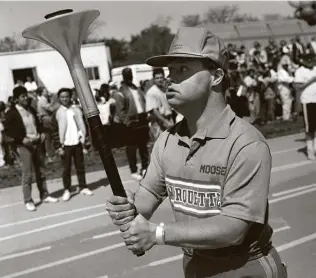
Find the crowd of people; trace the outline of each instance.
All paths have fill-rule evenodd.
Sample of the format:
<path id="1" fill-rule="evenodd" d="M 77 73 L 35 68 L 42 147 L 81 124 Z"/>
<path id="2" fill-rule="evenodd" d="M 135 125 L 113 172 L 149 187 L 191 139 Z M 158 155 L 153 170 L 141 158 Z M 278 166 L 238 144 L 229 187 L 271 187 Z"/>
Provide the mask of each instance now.
<path id="1" fill-rule="evenodd" d="M 32 173 L 34 169 L 41 199 L 47 202 L 59 201 L 48 194 L 41 166 L 51 163 L 60 158 L 63 168 L 64 201 L 71 199 L 71 162 L 73 158 L 78 177 L 80 193 L 87 195 L 93 195 L 86 185 L 84 156 L 94 145 L 76 93 L 75 88 L 61 88 L 57 94 L 50 94 L 44 87 L 40 87 L 29 77 L 25 83 L 18 81 L 7 103 L 0 102 L 0 131 L 1 136 L 0 167 L 9 167 L 15 164 L 22 166 L 22 183 L 24 199 L 29 211 L 35 210 L 31 195 Z M 312 83 L 316 73 L 313 69 L 313 63 L 316 51 L 316 42 L 314 37 L 308 44 L 303 44 L 298 36 L 289 43 L 283 40 L 278 44 L 271 39 L 265 48 L 258 42 L 254 42 L 253 48 L 247 51 L 244 46 L 227 45 L 228 55 L 228 73 L 230 77 L 225 95 L 227 101 L 238 116 L 246 118 L 253 124 L 268 124 L 276 120 L 293 121 L 302 113 L 301 92 Z M 173 110 L 168 103 L 165 92 L 169 83 L 162 68 L 153 68 L 152 79 L 142 81 L 140 87 L 134 86 L 131 68 L 126 67 L 122 72 L 123 81 L 119 85 L 111 82 L 93 90 L 106 137 L 111 148 L 125 147 L 132 178 L 139 181 L 144 175 L 149 163 L 150 146 L 162 132 L 181 120 L 182 116 Z M 308 150 L 308 158 L 314 160 L 316 145 L 314 138 L 310 133 L 307 144 Z M 138 169 L 137 152 L 139 153 L 141 167 Z"/>
<path id="2" fill-rule="evenodd" d="M 41 201 L 54 203 L 59 201 L 48 194 L 43 166 L 60 159 L 62 167 L 62 176 L 64 191 L 61 199 L 68 202 L 73 194 L 79 192 L 90 197 L 93 193 L 86 184 L 84 155 L 88 153 L 89 148 L 94 148 L 94 142 L 90 135 L 88 127 L 75 88 L 61 88 L 56 95 L 50 94 L 45 88 L 18 83 L 14 88 L 12 94 L 7 103 L 0 103 L 1 119 L 1 143 L 2 147 L 0 151 L 1 166 L 5 168 L 16 164 L 21 166 L 22 172 L 21 180 L 25 205 L 28 211 L 36 210 L 32 196 L 32 176 L 34 171 Z M 155 140 L 163 130 L 173 125 L 174 114 L 164 95 L 165 79 L 163 68 L 153 69 L 153 77 L 154 83 L 146 94 L 141 88 L 137 88 L 133 83 L 133 76 L 130 68 L 125 68 L 122 73 L 123 77 L 121 84 L 102 84 L 100 88 L 93 90 L 108 143 L 111 148 L 126 147 L 126 153 L 132 176 L 135 180 L 140 180 L 144 175 L 149 163 L 149 142 Z M 71 171 L 72 161 L 73 159 L 79 184 L 77 189 L 71 188 Z M 141 168 L 138 170 L 137 150 L 141 159 Z"/>
<path id="3" fill-rule="evenodd" d="M 232 84 L 227 93 L 227 100 L 239 117 L 250 117 L 250 122 L 263 125 L 278 119 L 286 121 L 294 121 L 302 112 L 300 98 L 302 78 L 300 68 L 303 66 L 312 69 L 316 51 L 316 42 L 314 37 L 308 42 L 303 43 L 300 37 L 295 37 L 289 41 L 281 40 L 278 45 L 274 39 L 268 40 L 268 45 L 264 46 L 258 42 L 254 42 L 253 47 L 249 51 L 243 46 L 238 47 L 231 44 L 227 45 L 229 56 L 229 66 Z"/>

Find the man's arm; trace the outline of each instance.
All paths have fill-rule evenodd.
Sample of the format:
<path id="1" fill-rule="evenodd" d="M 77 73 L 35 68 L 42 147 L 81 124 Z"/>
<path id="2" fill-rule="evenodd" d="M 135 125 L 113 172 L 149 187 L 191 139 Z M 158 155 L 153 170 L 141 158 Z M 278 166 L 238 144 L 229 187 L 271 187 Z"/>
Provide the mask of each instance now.
<path id="1" fill-rule="evenodd" d="M 107 201 L 107 209 L 111 218 L 112 218 L 114 224 L 120 227 L 125 225 L 124 230 L 130 226 L 126 224 L 135 218 L 133 205 L 135 205 L 137 212 L 147 219 L 150 219 L 152 215 L 167 195 L 161 158 L 167 138 L 168 134 L 167 132 L 163 132 L 155 142 L 151 155 L 150 163 L 144 177 L 140 182 L 140 186 L 134 195 L 130 198 L 124 198 L 115 196 L 111 196 Z M 116 219 L 117 211 L 120 215 L 120 219 Z M 134 199 L 132 201 L 127 199 Z M 133 216 L 131 220 L 131 216 Z"/>
<path id="2" fill-rule="evenodd" d="M 134 195 L 135 200 L 134 203 L 138 213 L 148 220 L 152 217 L 153 214 L 161 203 L 159 199 L 149 191 L 140 185 Z"/>
<path id="3" fill-rule="evenodd" d="M 302 90 L 303 90 L 307 88 L 309 86 L 315 82 L 316 82 L 316 76 L 311 78 L 308 80 L 308 81 L 300 86 L 298 87 Z"/>
<path id="4" fill-rule="evenodd" d="M 194 221 L 165 224 L 165 244 L 174 246 L 199 249 L 214 249 L 236 245 L 242 243 L 247 234 L 252 223 L 264 224 L 267 207 L 271 165 L 271 156 L 268 146 L 262 142 L 254 142 L 242 148 L 236 156 L 229 170 L 223 189 L 222 203 L 219 215 L 205 219 L 198 219 Z M 134 251 L 147 250 L 146 246 L 152 247 L 150 241 L 155 238 L 155 226 L 152 222 L 147 225 L 147 241 L 144 235 L 145 220 L 139 216 L 131 223 L 129 231 L 125 232 L 123 236 L 130 245 L 129 249 Z M 148 245 L 140 245 L 144 241 Z"/>

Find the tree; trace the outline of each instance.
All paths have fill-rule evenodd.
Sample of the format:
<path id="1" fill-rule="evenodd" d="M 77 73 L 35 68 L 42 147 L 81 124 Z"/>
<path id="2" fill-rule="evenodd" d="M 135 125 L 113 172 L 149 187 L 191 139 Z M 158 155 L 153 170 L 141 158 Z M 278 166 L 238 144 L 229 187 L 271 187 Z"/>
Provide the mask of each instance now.
<path id="1" fill-rule="evenodd" d="M 153 23 L 153 24 L 158 26 L 161 27 L 168 27 L 171 21 L 172 21 L 172 17 L 170 16 L 159 15 Z"/>
<path id="2" fill-rule="evenodd" d="M 83 44 L 86 44 L 89 40 L 93 39 L 94 36 L 96 36 L 97 30 L 104 26 L 106 23 L 104 21 L 100 20 L 96 19 L 98 20 L 93 21 L 91 25 L 89 27 L 87 31 L 85 39 L 83 40 Z"/>
<path id="3" fill-rule="evenodd" d="M 15 35 L 11 36 L 7 36 L 2 39 L 0 39 L 0 52 L 7 52 L 18 51 L 40 48 L 45 45 L 37 41 L 29 39 L 20 38 Z"/>
<path id="4" fill-rule="evenodd" d="M 225 6 L 220 6 L 213 8 L 211 8 L 205 13 L 204 18 L 204 22 L 207 23 L 224 23 L 233 22 L 234 17 L 236 16 L 238 11 L 238 7 L 237 5 L 233 5 L 229 6 L 230 5 L 223 5 Z"/>
<path id="5" fill-rule="evenodd" d="M 128 58 L 129 48 L 129 43 L 123 39 L 119 40 L 121 39 L 110 38 L 105 40 L 106 45 L 109 46 L 110 49 L 113 66 L 113 67 L 117 67 L 122 65 Z"/>
<path id="6" fill-rule="evenodd" d="M 130 46 L 129 63 L 144 63 L 147 58 L 151 56 L 165 54 L 168 50 L 172 40 L 174 36 L 171 32 L 170 27 L 161 27 L 155 24 L 151 24 L 150 27 L 146 28 L 139 34 L 131 37 Z"/>
<path id="7" fill-rule="evenodd" d="M 190 14 L 192 15 L 187 15 L 182 17 L 181 24 L 182 25 L 188 27 L 194 27 L 200 25 L 202 22 L 200 18 L 200 15 L 198 14 Z"/>
<path id="8" fill-rule="evenodd" d="M 198 25 L 211 23 L 215 24 L 222 23 L 231 23 L 248 22 L 257 21 L 260 19 L 250 14 L 245 14 L 238 13 L 239 9 L 237 5 L 226 5 L 220 6 L 214 8 L 210 8 L 204 15 L 202 20 L 200 15 L 196 14 L 188 15 L 182 17 L 182 25 L 189 27 L 199 26 Z"/>
<path id="9" fill-rule="evenodd" d="M 267 21 L 278 20 L 282 19 L 282 16 L 280 14 L 274 13 L 276 14 L 267 14 L 263 15 L 263 19 Z"/>

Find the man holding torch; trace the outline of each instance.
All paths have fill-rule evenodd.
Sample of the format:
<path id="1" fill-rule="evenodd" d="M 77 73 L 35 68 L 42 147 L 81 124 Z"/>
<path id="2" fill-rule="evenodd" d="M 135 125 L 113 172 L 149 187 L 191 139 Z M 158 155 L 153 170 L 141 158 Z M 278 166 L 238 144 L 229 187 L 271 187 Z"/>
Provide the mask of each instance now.
<path id="1" fill-rule="evenodd" d="M 183 262 L 185 278 L 202 277 L 223 277 L 227 278 L 250 277 L 287 277 L 286 269 L 271 241 L 272 229 L 268 223 L 269 212 L 268 197 L 271 167 L 271 155 L 269 147 L 263 135 L 251 125 L 237 117 L 225 101 L 224 93 L 229 85 L 228 69 L 228 52 L 222 40 L 204 28 L 183 27 L 179 29 L 172 43 L 168 54 L 149 58 L 147 64 L 157 67 L 168 66 L 170 72 L 168 89 L 166 94 L 171 107 L 184 116 L 183 120 L 160 135 L 154 146 L 149 167 L 135 194 L 127 191 L 127 197 L 110 196 L 107 202 L 107 209 L 114 224 L 120 228 L 127 248 L 137 254 L 150 249 L 155 245 L 166 245 L 182 247 L 184 253 Z M 155 224 L 149 221 L 154 212 L 166 197 L 170 199 L 176 222 Z"/>

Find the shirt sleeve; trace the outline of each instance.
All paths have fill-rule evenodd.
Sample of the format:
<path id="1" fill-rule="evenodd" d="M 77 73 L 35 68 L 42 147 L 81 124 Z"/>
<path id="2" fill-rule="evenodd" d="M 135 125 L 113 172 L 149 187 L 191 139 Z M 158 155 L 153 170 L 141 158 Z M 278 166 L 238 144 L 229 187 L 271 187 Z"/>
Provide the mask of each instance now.
<path id="1" fill-rule="evenodd" d="M 282 70 L 278 72 L 278 80 L 279 82 L 290 83 L 294 81 L 294 77 L 290 76 L 285 70 Z"/>
<path id="2" fill-rule="evenodd" d="M 169 134 L 166 130 L 165 132 L 161 133 L 154 145 L 151 155 L 150 163 L 145 174 L 144 178 L 140 181 L 140 185 L 150 192 L 161 202 L 167 197 L 167 191 L 165 183 L 165 172 L 163 166 L 163 154 L 165 146 Z"/>
<path id="3" fill-rule="evenodd" d="M 228 172 L 224 186 L 223 193 L 221 210 L 221 214 L 251 222 L 264 223 L 268 200 L 269 186 L 270 182 L 271 166 L 272 161 L 269 147 L 262 141 L 258 141 L 249 144 L 242 148 L 236 156 Z"/>

